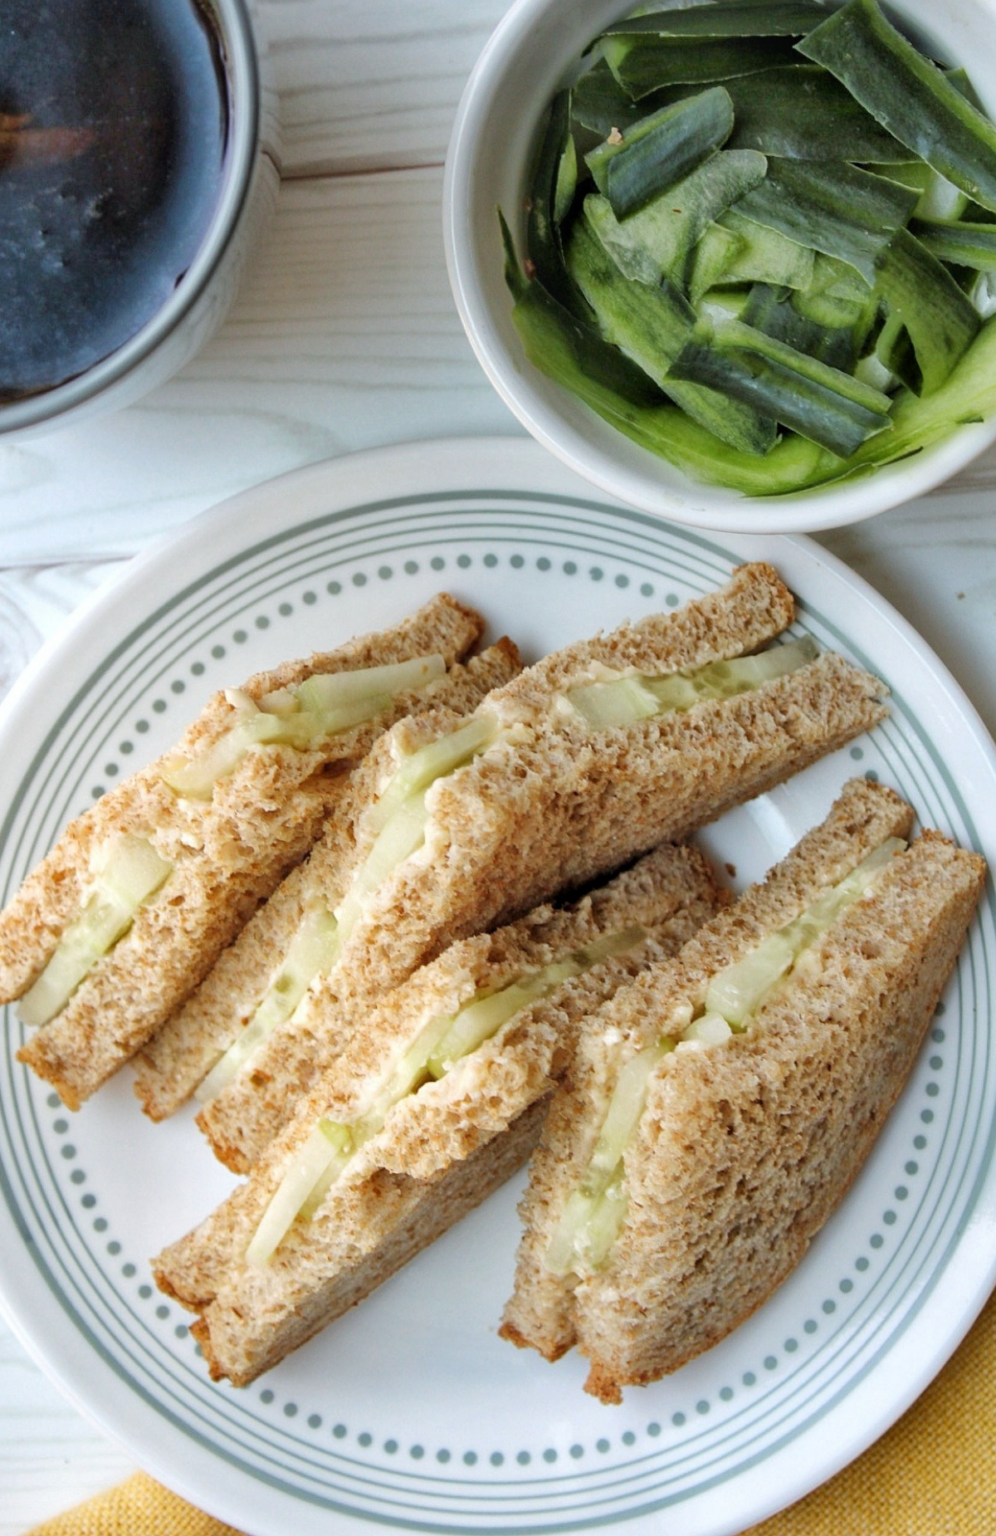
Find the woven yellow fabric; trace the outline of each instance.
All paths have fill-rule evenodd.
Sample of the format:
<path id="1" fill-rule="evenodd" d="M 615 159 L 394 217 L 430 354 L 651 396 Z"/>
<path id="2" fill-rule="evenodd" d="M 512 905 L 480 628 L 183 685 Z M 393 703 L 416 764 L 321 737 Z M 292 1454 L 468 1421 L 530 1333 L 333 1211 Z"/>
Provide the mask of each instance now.
<path id="1" fill-rule="evenodd" d="M 240 1536 L 235 1530 L 200 1512 L 144 1474 L 137 1473 L 112 1489 L 61 1515 L 34 1528 L 29 1536 Z"/>
<path id="2" fill-rule="evenodd" d="M 996 1300 L 995 1296 L 946 1368 L 897 1424 L 859 1459 L 799 1503 L 746 1532 L 742 1536 L 992 1536 L 996 1529 Z M 106 1493 L 34 1529 L 28 1536 L 240 1536 L 237 1532 L 194 1509 L 141 1473 Z"/>
<path id="3" fill-rule="evenodd" d="M 994 1296 L 948 1365 L 890 1431 L 833 1479 L 787 1510 L 752 1528 L 748 1536 L 992 1536 L 996 1529 L 996 1439 L 994 1417 L 996 1402 L 996 1300 Z"/>

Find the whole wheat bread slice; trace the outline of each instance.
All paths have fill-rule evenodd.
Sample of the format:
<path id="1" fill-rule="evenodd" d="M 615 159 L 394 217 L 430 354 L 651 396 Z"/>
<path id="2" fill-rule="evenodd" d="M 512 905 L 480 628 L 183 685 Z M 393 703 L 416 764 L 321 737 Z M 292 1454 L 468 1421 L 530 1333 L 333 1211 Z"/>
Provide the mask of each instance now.
<path id="1" fill-rule="evenodd" d="M 379 717 L 323 740 L 311 751 L 278 746 L 248 753 L 232 772 L 218 781 L 208 801 L 178 796 L 163 780 L 167 762 L 177 756 L 194 757 L 209 749 L 232 725 L 238 710 L 225 692 L 214 695 L 173 751 L 130 776 L 67 826 L 53 850 L 27 878 L 0 915 L 0 1000 L 22 997 L 53 955 L 65 926 L 79 909 L 91 880 L 91 856 L 108 838 L 125 832 L 145 837 L 174 868 L 164 885 L 141 909 L 130 931 L 94 966 L 60 1014 L 31 1037 L 18 1057 L 55 1086 L 68 1106 L 76 1108 L 175 1012 L 258 905 L 312 846 L 325 817 L 342 796 L 341 770 L 366 753 L 383 730 L 412 710 L 434 702 L 431 688 L 401 695 Z M 473 647 L 484 629 L 480 616 L 444 593 L 396 626 L 249 679 L 240 691 L 256 702 L 275 690 L 294 686 L 310 675 L 362 668 L 437 653 L 450 666 Z"/>
<path id="2" fill-rule="evenodd" d="M 748 953 L 765 934 L 783 926 L 887 836 L 907 836 L 913 813 L 893 792 L 861 780 L 847 786 L 828 818 L 756 887 L 702 928 L 674 961 L 651 969 L 586 1022 L 575 1061 L 553 1103 L 521 1209 L 524 1227 L 513 1290 L 500 1332 L 554 1360 L 574 1343 L 592 1361 L 586 1389 L 607 1402 L 620 1402 L 623 1386 L 656 1380 L 722 1339 L 766 1300 L 802 1257 L 809 1242 L 846 1193 L 903 1086 L 955 960 L 985 879 L 985 863 L 934 832 L 925 833 L 887 865 L 869 895 L 846 910 L 787 984 L 772 991 L 745 1033 L 717 1046 L 671 1053 L 654 1070 L 637 1136 L 625 1158 L 628 1215 L 603 1267 L 567 1278 L 550 1273 L 545 1256 L 567 1199 L 586 1169 L 621 1061 L 656 1039 L 683 999 L 701 996 L 709 976 Z"/>
<path id="3" fill-rule="evenodd" d="M 544 906 L 505 929 L 459 942 L 397 989 L 359 1024 L 343 1057 L 326 1073 L 244 1183 L 199 1227 L 161 1254 L 155 1265 L 159 1286 L 204 1316 L 196 1331 L 214 1373 L 243 1385 L 354 1303 L 506 1178 L 532 1149 L 543 1109 L 581 1018 L 645 965 L 675 951 L 723 899 L 703 858 L 688 847 L 665 847 L 566 910 Z M 322 1115 L 343 1124 L 355 1121 L 404 1049 L 431 1019 L 449 1016 L 482 990 L 495 991 L 602 937 L 637 923 L 648 935 L 635 949 L 598 963 L 517 1012 L 498 1032 L 436 1082 L 428 1082 L 389 1110 L 382 1130 L 363 1144 L 310 1221 L 297 1220 L 264 1270 L 245 1263 L 244 1252 L 288 1166 Z"/>

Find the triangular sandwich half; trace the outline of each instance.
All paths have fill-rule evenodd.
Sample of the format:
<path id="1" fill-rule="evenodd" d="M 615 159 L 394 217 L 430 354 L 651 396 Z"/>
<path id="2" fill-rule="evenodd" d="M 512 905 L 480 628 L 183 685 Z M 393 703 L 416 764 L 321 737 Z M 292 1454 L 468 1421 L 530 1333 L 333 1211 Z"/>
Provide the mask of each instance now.
<path id="1" fill-rule="evenodd" d="M 607 1402 L 620 1402 L 623 1387 L 655 1381 L 721 1340 L 756 1310 L 788 1275 L 852 1183 L 911 1069 L 983 887 L 985 862 L 931 831 L 906 846 L 914 813 L 893 791 L 860 779 L 847 785 L 830 814 L 766 878 L 704 926 L 673 961 L 649 969 L 586 1021 L 574 1062 L 554 1099 L 521 1209 L 524 1226 L 514 1288 L 500 1332 L 554 1360 L 574 1344 L 591 1361 L 586 1390 Z"/>
<path id="2" fill-rule="evenodd" d="M 665 846 L 568 908 L 542 907 L 499 931 L 458 941 L 359 1020 L 344 1055 L 316 1086 L 243 1184 L 201 1226 L 160 1255 L 155 1267 L 159 1286 L 202 1315 L 194 1330 L 214 1375 L 245 1385 L 350 1307 L 503 1182 L 523 1161 L 535 1143 L 545 1106 L 581 1018 L 648 963 L 675 951 L 722 899 L 706 862 L 691 848 Z"/>

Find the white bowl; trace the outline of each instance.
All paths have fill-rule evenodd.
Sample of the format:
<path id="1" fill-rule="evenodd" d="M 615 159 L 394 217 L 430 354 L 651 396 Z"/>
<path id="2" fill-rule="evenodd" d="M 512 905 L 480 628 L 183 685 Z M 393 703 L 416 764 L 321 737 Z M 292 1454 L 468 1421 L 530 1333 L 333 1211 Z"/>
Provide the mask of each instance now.
<path id="1" fill-rule="evenodd" d="M 512 301 L 505 282 L 497 210 L 501 208 L 516 234 L 526 189 L 526 177 L 540 120 L 567 69 L 608 22 L 633 9 L 633 0 L 516 0 L 489 40 L 465 88 L 449 146 L 444 186 L 444 236 L 450 281 L 461 320 L 477 356 L 499 394 L 532 436 L 590 482 L 629 504 L 672 521 L 710 529 L 761 532 L 814 531 L 859 521 L 920 495 L 949 478 L 996 439 L 996 418 L 959 428 L 946 440 L 910 459 L 878 469 L 863 479 L 783 497 L 746 497 L 737 492 L 692 481 L 668 463 L 624 437 L 527 362 L 511 319 Z M 941 57 L 966 64 L 989 114 L 996 117 L 996 0 L 960 0 L 942 13 L 936 0 L 905 0 L 897 9 L 923 42 Z"/>

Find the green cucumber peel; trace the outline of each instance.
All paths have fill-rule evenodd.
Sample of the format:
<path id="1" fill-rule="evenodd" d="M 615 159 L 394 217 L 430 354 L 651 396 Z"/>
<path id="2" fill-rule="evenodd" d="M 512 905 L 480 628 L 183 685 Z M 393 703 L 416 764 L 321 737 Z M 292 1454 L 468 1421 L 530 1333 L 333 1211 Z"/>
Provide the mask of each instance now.
<path id="1" fill-rule="evenodd" d="M 875 285 L 876 260 L 896 231 L 906 225 L 918 201 L 916 193 L 899 183 L 842 162 L 771 161 L 766 179 L 735 206 L 735 210 L 805 246 L 843 261 L 860 273 L 870 288 Z"/>
<path id="2" fill-rule="evenodd" d="M 988 224 L 956 219 L 934 219 L 917 217 L 911 220 L 910 231 L 928 251 L 941 260 L 987 272 L 996 271 L 996 224 Z"/>
<path id="3" fill-rule="evenodd" d="M 853 96 L 893 135 L 945 177 L 983 205 L 996 211 L 996 129 L 952 79 L 896 30 L 871 0 L 851 0 L 796 44 L 799 51 L 838 78 Z"/>
<path id="4" fill-rule="evenodd" d="M 840 82 L 822 68 L 801 62 L 765 71 L 763 75 L 731 80 L 725 85 L 733 104 L 735 126 L 729 141 L 729 148 L 749 148 L 771 156 L 815 161 L 832 160 L 890 165 L 907 161 L 909 150 L 877 122 Z"/>
<path id="5" fill-rule="evenodd" d="M 736 208 L 730 207 L 722 213 L 717 227 L 735 235 L 739 243 L 722 275 L 725 283 L 746 283 L 763 282 L 773 286 L 795 289 L 808 289 L 814 280 L 816 253 L 809 247 L 745 215 Z"/>
<path id="6" fill-rule="evenodd" d="M 878 260 L 878 287 L 891 309 L 901 320 L 910 338 L 922 380 L 922 394 L 931 395 L 943 384 L 974 341 L 981 327 L 980 316 L 944 265 L 909 230 L 902 230 L 895 236 Z"/>
<path id="7" fill-rule="evenodd" d="M 664 38 L 636 35 L 617 35 L 606 38 L 603 44 L 604 58 L 621 88 L 636 101 L 665 86 L 692 84 L 708 85 L 721 84 L 735 77 L 754 74 L 777 65 L 794 61 L 792 46 L 787 37 L 759 37 L 743 39 L 707 38 Z"/>
<path id="8" fill-rule="evenodd" d="M 715 3 L 697 4 L 681 9 L 656 10 L 650 9 L 610 24 L 602 35 L 610 36 L 636 34 L 646 34 L 669 38 L 715 39 L 726 38 L 802 36 L 818 24 L 825 14 L 823 7 L 814 0 L 715 0 Z"/>
<path id="9" fill-rule="evenodd" d="M 869 436 L 890 429 L 890 398 L 847 373 L 817 360 L 740 321 L 730 320 L 706 332 L 703 328 L 672 365 L 672 374 L 698 382 L 733 396 L 791 427 L 796 432 L 842 458 L 854 452 Z"/>
<path id="10" fill-rule="evenodd" d="M 631 313 L 617 289 L 583 297 L 572 271 L 573 316 L 519 266 L 506 228 L 506 275 L 515 300 L 513 317 L 528 359 L 618 431 L 690 476 L 752 496 L 795 494 L 871 474 L 992 411 L 978 371 L 989 350 L 977 323 L 996 309 L 995 209 L 972 200 L 935 155 L 929 164 L 833 71 L 805 51 L 825 45 L 832 26 L 849 26 L 890 38 L 872 0 L 856 0 L 830 15 L 822 5 L 802 6 L 789 26 L 789 8 L 754 0 L 639 14 L 611 27 L 591 46 L 571 87 L 570 122 L 604 189 L 612 166 L 654 128 L 725 94 L 733 105 L 733 133 L 695 171 L 620 219 L 581 169 L 570 208 L 563 177 L 553 208 L 568 262 L 582 211 L 625 280 L 656 289 L 664 282 L 689 301 L 698 327 L 675 358 L 675 295 Z M 888 398 L 892 432 L 878 431 L 850 390 L 807 376 L 793 411 L 791 396 L 800 367 L 783 357 L 713 346 L 708 322 L 723 326 L 729 314 Z M 964 126 L 978 127 L 978 100 L 963 70 L 940 70 L 921 54 L 925 75 Z M 912 313 L 913 276 L 905 231 L 918 241 L 917 265 L 940 300 Z M 753 155 L 766 170 L 727 202 L 735 157 Z M 920 391 L 933 406 L 924 414 L 910 401 Z M 793 292 L 760 299 L 754 285 Z M 656 335 L 662 313 L 668 319 L 662 347 Z M 910 442 L 917 421 L 926 432 L 921 444 Z M 796 35 L 804 10 L 814 25 Z"/>
<path id="11" fill-rule="evenodd" d="M 609 145 L 603 167 L 605 192 L 617 218 L 624 219 L 677 186 L 725 143 L 733 129 L 733 106 L 728 92 L 721 86 L 715 86 L 666 107 L 627 130 L 621 145 Z"/>
<path id="12" fill-rule="evenodd" d="M 573 313 L 583 316 L 583 304 L 565 268 L 561 230 L 561 223 L 572 203 L 577 181 L 577 165 L 575 145 L 570 126 L 571 96 L 569 90 L 558 92 L 551 105 L 545 130 L 541 137 L 530 181 L 530 194 L 527 205 L 526 230 L 527 243 L 537 278 L 554 297 Z"/>
<path id="13" fill-rule="evenodd" d="M 837 369 L 852 373 L 857 363 L 862 336 L 855 324 L 834 327 L 823 325 L 801 313 L 792 296 L 769 284 L 755 283 L 738 317 L 747 325 Z"/>
<path id="14" fill-rule="evenodd" d="M 513 319 L 529 361 L 576 394 L 578 379 L 589 380 L 593 396 L 612 408 L 659 404 L 662 398 L 660 391 L 636 364 L 603 339 L 594 324 L 579 319 L 546 290 L 538 280 L 527 278 L 517 258 L 511 233 L 504 215 L 498 214 L 505 254 L 505 279 L 514 300 Z"/>

